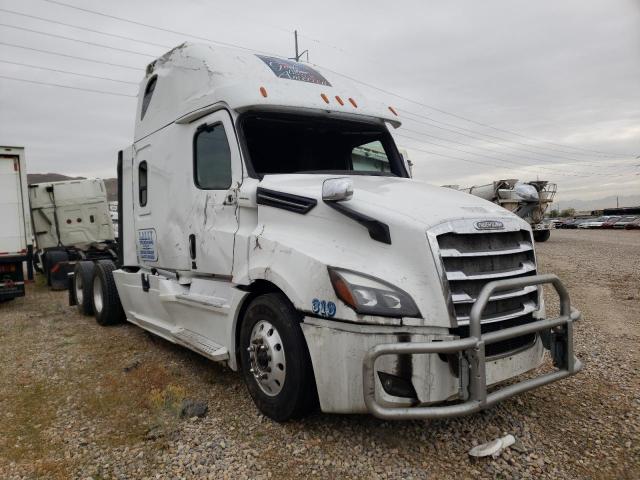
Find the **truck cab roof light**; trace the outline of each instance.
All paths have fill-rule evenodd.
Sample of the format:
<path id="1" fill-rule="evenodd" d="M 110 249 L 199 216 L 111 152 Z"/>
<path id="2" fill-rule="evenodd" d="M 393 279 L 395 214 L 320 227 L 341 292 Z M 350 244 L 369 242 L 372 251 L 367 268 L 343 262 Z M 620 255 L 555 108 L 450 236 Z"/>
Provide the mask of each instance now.
<path id="1" fill-rule="evenodd" d="M 261 95 L 265 98 L 268 96 L 267 91 L 265 87 L 261 86 L 259 90 L 260 90 Z"/>
<path id="2" fill-rule="evenodd" d="M 354 99 L 350 97 L 349 96 L 348 100 L 354 108 L 358 108 L 358 106 Z"/>
<path id="3" fill-rule="evenodd" d="M 329 104 L 329 100 L 326 94 L 322 93 L 320 94 L 322 95 L 320 95 L 322 99 L 323 99 L 325 103 Z"/>
<path id="4" fill-rule="evenodd" d="M 342 106 L 344 105 L 344 103 L 340 96 L 337 96 L 336 94 L 335 98 L 338 103 Z"/>
<path id="5" fill-rule="evenodd" d="M 388 106 L 388 109 L 396 116 L 398 116 L 398 114 L 394 108 L 390 106 Z"/>

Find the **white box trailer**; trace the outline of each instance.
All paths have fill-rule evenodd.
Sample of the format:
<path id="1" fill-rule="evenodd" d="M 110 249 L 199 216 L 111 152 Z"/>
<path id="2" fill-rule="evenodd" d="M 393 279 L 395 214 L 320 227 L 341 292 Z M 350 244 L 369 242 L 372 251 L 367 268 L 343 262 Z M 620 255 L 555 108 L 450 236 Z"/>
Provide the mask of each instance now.
<path id="1" fill-rule="evenodd" d="M 568 293 L 555 275 L 539 275 L 530 225 L 519 217 L 483 199 L 412 179 L 388 129 L 401 125 L 395 109 L 361 93 L 355 83 L 304 63 L 213 46 L 184 43 L 150 64 L 141 83 L 133 145 L 120 152 L 118 162 L 119 262 L 79 262 L 74 273 L 74 299 L 83 313 L 93 311 L 99 324 L 112 324 L 124 319 L 240 372 L 259 411 L 278 421 L 303 415 L 319 404 L 322 412 L 370 413 L 385 419 L 436 418 L 474 413 L 516 394 L 572 375 L 582 367 L 573 354 L 572 327 L 579 314 L 571 308 Z M 546 318 L 541 284 L 552 283 L 561 298 L 561 315 L 556 318 Z M 558 369 L 523 380 L 514 378 L 541 365 L 547 351 Z M 487 391 L 507 380 L 511 385 Z"/>
<path id="2" fill-rule="evenodd" d="M 25 152 L 23 147 L 16 147 L 0 146 L 0 302 L 25 295 L 23 265 L 26 261 L 29 280 L 33 278 L 32 267 L 32 239 L 27 188 L 27 178 Z"/>
<path id="3" fill-rule="evenodd" d="M 67 273 L 75 260 L 113 259 L 117 258 L 114 230 L 110 214 L 105 185 L 103 179 L 91 178 L 54 182 L 46 182 L 29 185 L 29 194 L 36 245 L 35 257 L 36 267 L 46 275 L 50 287 L 63 289 L 67 287 Z"/>

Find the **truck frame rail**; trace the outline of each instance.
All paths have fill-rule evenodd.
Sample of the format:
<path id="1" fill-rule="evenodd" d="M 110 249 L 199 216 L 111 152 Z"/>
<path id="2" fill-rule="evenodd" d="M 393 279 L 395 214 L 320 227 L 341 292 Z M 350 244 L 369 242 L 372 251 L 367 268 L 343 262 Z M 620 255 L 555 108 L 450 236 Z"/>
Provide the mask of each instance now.
<path id="1" fill-rule="evenodd" d="M 470 312 L 470 335 L 466 338 L 440 342 L 402 343 L 378 344 L 367 352 L 363 361 L 363 379 L 364 399 L 368 409 L 376 417 L 388 420 L 399 419 L 418 419 L 441 418 L 467 415 L 490 407 L 517 394 L 554 382 L 574 374 L 582 369 L 582 364 L 573 354 L 573 323 L 580 318 L 580 312 L 572 309 L 568 292 L 558 277 L 552 274 L 545 274 L 490 282 L 484 286 Z M 375 361 L 378 357 L 386 355 L 411 354 L 431 354 L 435 353 L 459 353 L 463 364 L 468 366 L 469 375 L 460 375 L 461 386 L 466 398 L 461 403 L 436 406 L 392 407 L 383 406 L 376 401 Z M 512 384 L 487 393 L 485 350 L 485 345 L 535 332 L 542 332 L 543 343 L 550 350 L 554 365 L 557 370 Z M 496 292 L 551 283 L 560 299 L 560 316 L 552 319 L 543 319 L 497 331 L 481 334 L 481 317 L 491 296 Z"/>

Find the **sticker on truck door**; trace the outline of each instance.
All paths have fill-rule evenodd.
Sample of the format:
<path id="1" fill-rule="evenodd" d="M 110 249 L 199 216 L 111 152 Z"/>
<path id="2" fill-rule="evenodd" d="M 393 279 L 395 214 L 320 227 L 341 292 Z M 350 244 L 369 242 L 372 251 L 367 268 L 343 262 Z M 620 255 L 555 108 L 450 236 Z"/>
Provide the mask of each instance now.
<path id="1" fill-rule="evenodd" d="M 144 261 L 156 262 L 158 258 L 156 247 L 156 234 L 155 229 L 142 229 L 138 230 L 137 245 L 137 251 L 139 260 Z"/>

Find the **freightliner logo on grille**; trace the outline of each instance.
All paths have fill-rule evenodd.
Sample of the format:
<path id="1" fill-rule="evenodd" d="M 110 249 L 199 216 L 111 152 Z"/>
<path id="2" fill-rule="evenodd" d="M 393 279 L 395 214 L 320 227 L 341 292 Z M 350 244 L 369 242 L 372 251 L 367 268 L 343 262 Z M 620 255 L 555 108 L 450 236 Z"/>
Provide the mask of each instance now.
<path id="1" fill-rule="evenodd" d="M 480 221 L 475 223 L 475 228 L 478 230 L 499 230 L 504 229 L 504 225 L 502 222 L 494 220 L 489 220 L 485 221 Z"/>

